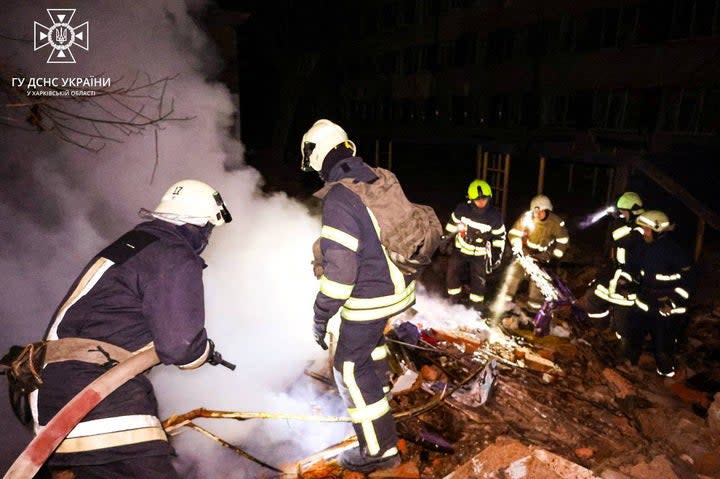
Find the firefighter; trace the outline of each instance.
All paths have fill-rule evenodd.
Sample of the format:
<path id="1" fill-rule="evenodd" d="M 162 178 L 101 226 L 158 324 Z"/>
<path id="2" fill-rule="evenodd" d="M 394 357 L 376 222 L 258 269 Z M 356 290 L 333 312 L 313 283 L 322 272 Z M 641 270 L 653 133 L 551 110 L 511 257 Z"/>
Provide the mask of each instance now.
<path id="1" fill-rule="evenodd" d="M 207 245 L 212 229 L 231 221 L 231 216 L 219 193 L 207 184 L 196 180 L 183 180 L 170 187 L 154 210 L 140 209 L 140 216 L 146 219 L 94 257 L 77 279 L 59 307 L 47 330 L 46 339 L 50 341 L 62 338 L 89 338 L 133 352 L 153 342 L 161 363 L 176 365 L 183 369 L 195 369 L 215 356 L 213 342 L 208 339 L 204 325 L 204 298 L 202 272 L 206 265 L 200 255 Z M 170 461 L 173 452 L 158 418 L 158 404 L 151 384 L 146 375 L 139 374 L 115 390 L 86 416 L 60 444 L 48 462 L 54 477 L 101 478 L 180 478 Z M 43 371 L 43 386 L 31 394 L 30 402 L 37 406 L 34 416 L 36 430 L 44 425 L 82 389 L 113 366 L 115 360 L 107 347 L 96 346 L 103 365 L 90 358 L 66 360 L 47 364 Z"/>
<path id="2" fill-rule="evenodd" d="M 564 222 L 558 215 L 553 212 L 553 206 L 549 198 L 544 195 L 537 195 L 530 201 L 530 210 L 521 215 L 515 222 L 508 233 L 508 239 L 514 253 L 529 256 L 535 261 L 548 267 L 555 265 L 564 255 L 569 244 L 569 235 Z M 516 259 L 509 266 L 504 287 L 504 300 L 508 309 L 514 307 L 513 301 L 518 288 L 523 280 L 528 279 L 520 263 Z M 528 289 L 528 298 L 525 312 L 532 317 L 539 311 L 542 306 L 544 298 L 539 288 L 530 279 Z"/>
<path id="3" fill-rule="evenodd" d="M 644 212 L 642 199 L 637 193 L 629 191 L 624 193 L 618 198 L 614 210 L 616 216 L 609 229 L 611 247 L 609 253 L 611 263 L 602 269 L 598 274 L 597 280 L 592 283 L 579 303 L 587 313 L 588 317 L 602 327 L 612 324 L 614 330 L 614 325 L 618 322 L 625 322 L 624 318 L 634 306 L 636 296 L 633 278 L 637 272 L 630 270 L 628 259 L 643 243 L 643 229 L 636 224 L 637 217 Z"/>
<path id="4" fill-rule="evenodd" d="M 624 319 L 619 325 L 618 332 L 621 336 L 624 353 L 632 365 L 637 365 L 642 349 L 645 334 L 650 333 L 655 357 L 657 374 L 671 378 L 676 373 L 675 350 L 677 340 L 687 323 L 686 314 L 690 295 L 691 275 L 691 258 L 672 238 L 670 233 L 674 228 L 665 212 L 652 210 L 638 215 L 636 222 L 642 229 L 645 246 L 629 260 L 637 270 L 639 286 L 636 299 L 637 313 Z"/>
<path id="5" fill-rule="evenodd" d="M 469 302 L 476 309 L 481 309 L 485 299 L 487 275 L 497 268 L 501 261 L 506 241 L 506 231 L 499 209 L 492 204 L 492 191 L 490 186 L 485 180 L 475 179 L 470 184 L 467 191 L 467 201 L 458 204 L 445 227 L 446 234 L 443 238 L 443 249 L 447 250 L 452 242 L 452 247 L 447 268 L 447 292 L 452 302 L 459 302 L 463 288 L 463 280 L 469 272 Z"/>
<path id="6" fill-rule="evenodd" d="M 339 463 L 347 469 L 365 472 L 393 467 L 400 463 L 395 422 L 389 405 L 389 374 L 384 329 L 389 318 L 402 312 L 415 302 L 415 278 L 402 273 L 389 258 L 380 241 L 379 226 L 358 195 L 341 184 L 333 184 L 324 197 L 320 238 L 320 253 L 314 254 L 321 263 L 320 289 L 314 303 L 314 338 L 323 349 L 328 349 L 325 339 L 328 320 L 340 310 L 340 323 L 333 365 L 334 374 L 341 396 L 345 403 L 360 445 L 345 451 L 338 458 Z M 351 178 L 358 182 L 374 182 L 378 177 L 361 158 L 356 156 L 356 147 L 340 126 L 326 119 L 320 119 L 301 138 L 302 171 L 317 171 L 325 183 Z"/>

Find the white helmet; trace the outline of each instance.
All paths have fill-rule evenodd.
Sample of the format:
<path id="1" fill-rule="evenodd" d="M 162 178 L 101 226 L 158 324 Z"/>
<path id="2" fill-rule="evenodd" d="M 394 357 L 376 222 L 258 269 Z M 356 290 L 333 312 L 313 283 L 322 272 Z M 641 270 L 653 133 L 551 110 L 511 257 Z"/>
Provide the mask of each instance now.
<path id="1" fill-rule="evenodd" d="M 532 210 L 537 209 L 542 210 L 546 210 L 553 211 L 553 206 L 550 200 L 547 196 L 543 195 L 538 195 L 531 199 L 530 208 Z"/>
<path id="2" fill-rule="evenodd" d="M 657 210 L 650 210 L 639 215 L 636 220 L 636 224 L 643 227 L 647 227 L 657 233 L 661 233 L 670 230 L 674 227 L 670 222 L 668 217 L 664 212 Z"/>
<path id="3" fill-rule="evenodd" d="M 354 156 L 356 152 L 356 148 L 354 143 L 348 139 L 347 133 L 338 125 L 326 119 L 319 119 L 313 125 L 303 136 L 301 144 L 301 156 L 302 154 L 301 167 L 302 171 L 310 171 L 314 170 L 320 172 L 326 155 L 339 144 L 343 143 L 353 151 Z"/>
<path id="4" fill-rule="evenodd" d="M 214 226 L 219 226 L 230 222 L 232 218 L 219 192 L 207 184 L 198 180 L 186 179 L 173 184 L 165 193 L 157 207 L 152 212 L 141 208 L 140 215 L 144 217 L 152 217 L 178 225 L 189 224 L 197 226 L 205 226 L 208 222 Z"/>

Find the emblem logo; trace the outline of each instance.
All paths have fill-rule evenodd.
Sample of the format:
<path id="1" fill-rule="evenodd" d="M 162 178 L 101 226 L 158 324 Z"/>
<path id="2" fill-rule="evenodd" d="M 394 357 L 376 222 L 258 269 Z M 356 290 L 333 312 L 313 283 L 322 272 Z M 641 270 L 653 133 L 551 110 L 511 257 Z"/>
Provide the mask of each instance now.
<path id="1" fill-rule="evenodd" d="M 76 46 L 87 51 L 89 48 L 89 34 L 87 21 L 74 27 L 70 24 L 77 9 L 46 9 L 50 18 L 53 23 L 50 27 L 46 27 L 38 22 L 34 22 L 34 52 L 49 45 L 51 48 L 47 63 L 76 63 L 75 59 L 70 48 Z"/>

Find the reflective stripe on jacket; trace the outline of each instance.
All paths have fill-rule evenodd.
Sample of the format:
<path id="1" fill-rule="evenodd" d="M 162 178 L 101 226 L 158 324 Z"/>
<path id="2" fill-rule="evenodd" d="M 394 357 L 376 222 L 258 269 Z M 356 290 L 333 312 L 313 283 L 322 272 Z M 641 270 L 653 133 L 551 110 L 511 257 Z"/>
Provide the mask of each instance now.
<path id="1" fill-rule="evenodd" d="M 316 297 L 314 308 L 316 318 L 327 320 L 340 310 L 342 319 L 352 321 L 369 321 L 390 317 L 403 311 L 415 303 L 415 285 L 414 278 L 401 272 L 392 262 L 380 242 L 379 227 L 376 220 L 359 196 L 339 183 L 330 188 L 324 198 L 320 246 L 323 259 L 323 274 L 320 279 L 320 290 Z M 360 157 L 350 157 L 339 162 L 331 169 L 326 182 L 333 182 L 345 177 L 367 182 L 372 181 L 376 176 Z"/>
<path id="2" fill-rule="evenodd" d="M 530 255 L 547 252 L 553 257 L 560 258 L 563 256 L 569 245 L 569 234 L 564 222 L 560 217 L 550 210 L 545 220 L 538 220 L 534 218 L 529 218 L 525 215 L 533 215 L 529 212 L 522 215 L 517 219 L 508 233 L 508 239 L 512 247 L 525 248 Z"/>
<path id="3" fill-rule="evenodd" d="M 492 258 L 501 258 L 504 251 L 506 236 L 506 230 L 499 210 L 494 205 L 488 205 L 483 208 L 477 208 L 472 200 L 457 205 L 445 227 L 446 231 L 451 234 L 455 234 L 454 244 L 460 253 L 471 256 L 483 256 L 487 255 L 486 243 L 490 242 Z"/>

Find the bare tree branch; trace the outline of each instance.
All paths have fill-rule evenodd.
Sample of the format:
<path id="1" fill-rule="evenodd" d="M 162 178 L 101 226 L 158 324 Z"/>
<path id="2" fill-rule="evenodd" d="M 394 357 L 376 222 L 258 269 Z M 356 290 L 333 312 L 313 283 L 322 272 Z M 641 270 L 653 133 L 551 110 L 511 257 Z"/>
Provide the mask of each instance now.
<path id="1" fill-rule="evenodd" d="M 125 80 L 121 77 L 111 83 L 111 87 L 94 90 L 87 88 L 74 88 L 75 95 L 68 95 L 64 88 L 44 87 L 40 89 L 31 89 L 26 86 L 18 87 L 13 85 L 7 69 L 0 67 L 0 105 L 4 106 L 6 114 L 0 117 L 0 126 L 27 130 L 31 129 L 56 135 L 61 140 L 89 151 L 100 151 L 108 142 L 120 143 L 127 137 L 161 129 L 169 122 L 188 121 L 195 117 L 176 115 L 174 107 L 174 99 L 168 97 L 168 86 L 178 75 L 155 79 L 140 71 L 132 78 Z M 31 96 L 34 91 L 47 91 L 47 96 Z"/>

